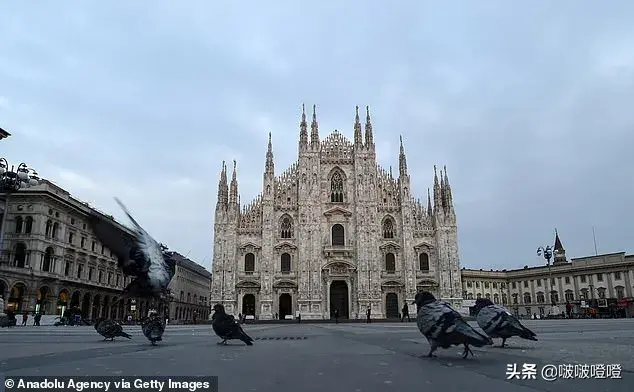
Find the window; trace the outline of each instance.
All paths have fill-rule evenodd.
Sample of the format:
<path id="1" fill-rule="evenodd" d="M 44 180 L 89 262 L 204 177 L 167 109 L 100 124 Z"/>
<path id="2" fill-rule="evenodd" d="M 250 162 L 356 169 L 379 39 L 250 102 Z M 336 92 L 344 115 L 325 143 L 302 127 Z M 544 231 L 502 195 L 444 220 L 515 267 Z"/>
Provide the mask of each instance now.
<path id="1" fill-rule="evenodd" d="M 545 303 L 545 297 L 543 292 L 538 292 L 536 295 L 536 299 L 538 303 Z"/>
<path id="2" fill-rule="evenodd" d="M 85 245 L 86 238 L 84 237 L 81 238 L 81 241 L 80 245 L 82 249 L 83 247 L 84 249 Z"/>
<path id="3" fill-rule="evenodd" d="M 524 288 L 528 288 L 528 281 L 524 281 L 523 284 L 524 284 Z"/>
<path id="4" fill-rule="evenodd" d="M 518 295 L 519 294 L 515 293 L 513 295 L 512 293 L 513 299 L 513 304 L 518 304 Z"/>
<path id="5" fill-rule="evenodd" d="M 472 293 L 468 293 L 467 295 L 467 299 L 471 300 L 473 299 L 473 295 Z"/>
<path id="6" fill-rule="evenodd" d="M 616 280 L 620 280 L 621 278 L 621 273 L 619 271 L 615 271 L 617 272 L 614 272 L 614 279 Z"/>
<path id="7" fill-rule="evenodd" d="M 482 294 L 481 293 L 477 293 L 476 295 L 476 299 L 480 299 L 482 296 Z"/>
<path id="8" fill-rule="evenodd" d="M 582 300 L 587 300 L 588 298 L 588 290 L 584 288 L 584 289 L 581 290 L 580 295 Z"/>
<path id="9" fill-rule="evenodd" d="M 484 288 L 488 289 L 489 287 L 489 282 L 484 282 Z"/>
<path id="10" fill-rule="evenodd" d="M 531 313 L 531 309 L 530 307 L 526 307 L 525 309 L 526 313 L 527 316 L 531 316 L 532 315 Z"/>
<path id="11" fill-rule="evenodd" d="M 537 279 L 537 286 L 540 287 L 542 286 L 542 279 Z"/>
<path id="12" fill-rule="evenodd" d="M 28 234 L 32 232 L 33 224 L 33 218 L 30 216 L 29 216 L 25 218 L 25 233 Z"/>
<path id="13" fill-rule="evenodd" d="M 78 265 L 77 272 L 77 276 L 76 274 L 77 279 L 81 279 L 82 277 L 83 267 L 82 265 Z"/>
<path id="14" fill-rule="evenodd" d="M 568 301 L 574 301 L 574 293 L 570 290 L 566 290 L 565 295 L 565 300 Z"/>
<path id="15" fill-rule="evenodd" d="M 291 271 L 291 258 L 290 254 L 284 252 L 281 256 L 281 272 L 286 273 L 290 273 Z"/>
<path id="16" fill-rule="evenodd" d="M 486 299 L 490 300 L 491 298 L 491 297 L 490 293 L 486 293 L 485 296 Z"/>
<path id="17" fill-rule="evenodd" d="M 112 273 L 108 273 L 108 278 L 107 282 L 109 286 L 110 285 L 112 284 Z"/>
<path id="18" fill-rule="evenodd" d="M 625 297 L 624 291 L 624 287 L 618 286 L 616 287 L 615 287 L 617 299 L 619 299 L 619 300 Z"/>
<path id="19" fill-rule="evenodd" d="M 98 282 L 101 283 L 103 282 L 103 272 L 101 271 L 99 271 L 98 276 Z"/>
<path id="20" fill-rule="evenodd" d="M 54 252 L 53 248 L 52 247 L 48 247 L 45 251 L 44 258 L 43 256 L 43 261 L 41 270 L 47 272 L 51 270 L 53 266 Z"/>
<path id="21" fill-rule="evenodd" d="M 501 284 L 500 282 L 500 288 L 502 289 L 506 289 L 506 283 L 502 282 Z"/>
<path id="22" fill-rule="evenodd" d="M 530 304 L 531 302 L 531 297 L 530 293 L 525 293 L 524 292 L 523 297 L 524 304 Z"/>
<path id="23" fill-rule="evenodd" d="M 21 233 L 23 228 L 23 218 L 20 216 L 19 216 L 15 218 L 15 233 Z"/>
<path id="24" fill-rule="evenodd" d="M 59 224 L 60 223 L 57 222 L 53 223 L 52 233 L 52 237 L 55 239 L 59 238 L 58 237 L 59 228 Z"/>
<path id="25" fill-rule="evenodd" d="M 606 289 L 604 288 L 599 288 L 598 290 L 597 288 L 598 298 L 601 299 L 605 299 L 606 297 Z"/>
<path id="26" fill-rule="evenodd" d="M 394 238 L 394 226 L 392 221 L 389 217 L 384 220 L 383 227 L 383 238 L 388 239 L 390 239 Z"/>
<path id="27" fill-rule="evenodd" d="M 395 261 L 395 255 L 392 253 L 387 253 L 385 256 L 385 268 L 388 273 L 394 273 L 396 268 Z"/>
<path id="28" fill-rule="evenodd" d="M 493 302 L 497 304 L 499 303 L 499 296 L 496 292 L 493 296 Z"/>
<path id="29" fill-rule="evenodd" d="M 466 284 L 468 288 L 471 288 L 472 287 L 472 283 L 471 281 L 467 281 Z"/>
<path id="30" fill-rule="evenodd" d="M 94 268 L 90 267 L 88 273 L 88 280 L 91 281 L 92 281 L 93 278 Z"/>
<path id="31" fill-rule="evenodd" d="M 343 179 L 340 172 L 335 172 L 331 179 L 331 202 L 337 202 L 339 203 L 344 202 L 343 185 Z"/>
<path id="32" fill-rule="evenodd" d="M 555 286 L 556 282 L 555 283 L 555 278 L 552 278 L 551 281 L 551 285 L 554 286 Z"/>
<path id="33" fill-rule="evenodd" d="M 244 271 L 247 272 L 254 272 L 255 268 L 255 255 L 252 253 L 248 253 L 245 255 L 244 264 Z"/>
<path id="34" fill-rule="evenodd" d="M 344 227 L 340 224 L 336 224 L 332 227 L 331 231 L 332 237 L 332 245 L 335 246 L 344 246 L 345 244 L 345 238 Z"/>
<path id="35" fill-rule="evenodd" d="M 292 238 L 292 224 L 291 219 L 289 216 L 285 216 L 282 220 L 280 228 L 281 233 L 280 234 L 281 238 L 288 239 Z"/>
<path id="36" fill-rule="evenodd" d="M 429 261 L 429 257 L 427 253 L 422 253 L 420 254 L 419 255 L 419 270 L 426 272 L 428 272 L 430 269 Z"/>
<path id="37" fill-rule="evenodd" d="M 71 264 L 71 263 L 67 261 L 65 264 L 64 275 L 67 276 L 70 274 Z"/>
<path id="38" fill-rule="evenodd" d="M 602 273 L 598 273 L 596 274 L 597 280 L 598 282 L 602 282 L 603 280 L 603 275 Z"/>
<path id="39" fill-rule="evenodd" d="M 570 284 L 570 277 L 566 276 L 564 279 L 565 280 L 565 284 Z"/>
<path id="40" fill-rule="evenodd" d="M 582 283 L 586 283 L 586 277 L 585 275 L 581 275 L 580 278 L 580 282 Z"/>
<path id="41" fill-rule="evenodd" d="M 476 288 L 480 288 L 480 283 L 481 282 L 477 281 L 475 282 Z"/>
<path id="42" fill-rule="evenodd" d="M 53 224 L 51 220 L 48 220 L 46 223 L 45 235 L 46 237 L 50 237 L 52 234 L 52 228 Z"/>
<path id="43" fill-rule="evenodd" d="M 94 241 L 92 241 L 91 247 L 91 251 L 94 252 L 95 252 L 96 246 L 96 242 Z"/>
<path id="44" fill-rule="evenodd" d="M 68 242 L 71 244 L 73 244 L 74 235 L 73 233 L 69 233 L 68 238 Z"/>
<path id="45" fill-rule="evenodd" d="M 502 303 L 503 305 L 507 305 L 508 304 L 508 300 L 507 295 L 503 293 L 502 296 Z"/>
<path id="46" fill-rule="evenodd" d="M 553 305 L 559 302 L 559 297 L 557 292 L 555 291 L 554 290 L 551 294 L 551 301 Z"/>
<path id="47" fill-rule="evenodd" d="M 497 282 L 493 282 L 492 285 L 493 289 L 497 289 Z"/>
<path id="48" fill-rule="evenodd" d="M 518 288 L 516 286 L 516 282 L 512 282 L 512 288 L 514 289 Z"/>

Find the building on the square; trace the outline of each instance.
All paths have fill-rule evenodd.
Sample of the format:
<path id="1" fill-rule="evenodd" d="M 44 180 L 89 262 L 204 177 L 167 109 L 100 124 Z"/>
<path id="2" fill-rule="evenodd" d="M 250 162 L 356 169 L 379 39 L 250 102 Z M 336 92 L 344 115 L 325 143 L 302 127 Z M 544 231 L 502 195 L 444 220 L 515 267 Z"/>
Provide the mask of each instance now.
<path id="1" fill-rule="evenodd" d="M 209 296 L 211 289 L 211 273 L 200 265 L 189 259 L 177 252 L 170 251 L 167 254 L 175 264 L 175 273 L 168 287 L 172 295 L 169 312 L 173 320 L 178 321 L 203 320 L 209 318 L 210 310 Z"/>
<path id="2" fill-rule="evenodd" d="M 270 134 L 264 169 L 262 193 L 245 206 L 240 204 L 235 161 L 230 185 L 224 163 L 220 177 L 214 229 L 214 251 L 212 273 L 212 303 L 222 303 L 229 313 L 251 315 L 261 319 L 294 317 L 298 311 L 303 319 L 328 319 L 337 309 L 341 318 L 364 318 L 369 307 L 373 318 L 396 318 L 405 302 L 411 303 L 417 291 L 425 288 L 444 300 L 460 302 L 462 291 L 456 220 L 451 190 L 446 171 L 434 174 L 432 195 L 428 192 L 426 204 L 413 196 L 404 148 L 401 141 L 397 176 L 377 165 L 376 150 L 369 110 L 366 116 L 364 137 L 358 111 L 353 126 L 353 142 L 336 130 L 324 139 L 320 139 L 316 114 L 313 106 L 312 124 L 307 124 L 305 111 L 300 115 L 298 161 L 276 176 Z"/>
<path id="3" fill-rule="evenodd" d="M 0 127 L 0 140 L 7 138 L 7 137 L 11 136 L 11 134 L 5 130 Z"/>
<path id="4" fill-rule="evenodd" d="M 564 249 L 558 235 L 556 235 L 554 249 L 554 260 L 549 268 L 546 264 L 535 267 L 525 266 L 521 269 L 509 270 L 484 270 L 462 269 L 462 277 L 464 306 L 472 306 L 475 299 L 482 297 L 487 298 L 506 307 L 517 315 L 528 317 L 534 315 L 547 316 L 552 313 L 560 314 L 565 311 L 568 304 L 572 304 L 572 313 L 576 315 L 587 315 L 594 309 L 598 316 L 632 317 L 634 313 L 634 255 L 627 255 L 623 252 L 584 257 L 567 260 Z M 552 301 L 548 298 L 551 292 Z"/>

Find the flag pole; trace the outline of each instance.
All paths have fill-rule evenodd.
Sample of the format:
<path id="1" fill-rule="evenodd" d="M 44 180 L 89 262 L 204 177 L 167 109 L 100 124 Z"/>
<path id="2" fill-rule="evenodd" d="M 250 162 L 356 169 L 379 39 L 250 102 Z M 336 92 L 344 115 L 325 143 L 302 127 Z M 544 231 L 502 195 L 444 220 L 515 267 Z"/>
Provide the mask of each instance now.
<path id="1" fill-rule="evenodd" d="M 592 225 L 593 237 L 595 253 L 595 256 L 598 256 L 597 244 L 596 239 L 595 227 L 593 226 Z"/>

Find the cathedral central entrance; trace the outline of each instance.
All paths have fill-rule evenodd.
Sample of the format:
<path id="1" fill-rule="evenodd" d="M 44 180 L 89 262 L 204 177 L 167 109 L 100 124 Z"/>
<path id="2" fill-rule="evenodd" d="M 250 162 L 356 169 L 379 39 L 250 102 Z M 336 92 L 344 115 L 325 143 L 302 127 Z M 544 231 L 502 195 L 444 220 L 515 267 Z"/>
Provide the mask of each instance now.
<path id="1" fill-rule="evenodd" d="M 255 295 L 253 294 L 245 294 L 242 300 L 242 314 L 245 315 L 251 315 L 255 316 Z"/>
<path id="2" fill-rule="evenodd" d="M 279 300 L 279 318 L 280 320 L 284 320 L 287 315 L 292 315 L 292 299 L 291 295 L 287 293 L 284 293 L 280 295 Z"/>
<path id="3" fill-rule="evenodd" d="M 339 310 L 339 318 L 349 318 L 349 304 L 348 297 L 349 295 L 347 282 L 338 280 L 332 282 L 330 286 L 330 312 L 331 318 L 334 318 L 335 310 Z"/>
<path id="4" fill-rule="evenodd" d="M 393 293 L 388 293 L 386 296 L 386 318 L 390 319 L 395 318 L 399 318 L 399 309 L 398 298 L 397 294 Z"/>

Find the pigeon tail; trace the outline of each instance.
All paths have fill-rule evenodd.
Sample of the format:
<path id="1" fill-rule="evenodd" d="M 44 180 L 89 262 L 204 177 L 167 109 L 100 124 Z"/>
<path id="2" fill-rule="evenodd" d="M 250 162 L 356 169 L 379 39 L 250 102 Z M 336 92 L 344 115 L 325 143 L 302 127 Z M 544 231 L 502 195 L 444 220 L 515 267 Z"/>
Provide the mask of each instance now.
<path id="1" fill-rule="evenodd" d="M 132 336 L 127 333 L 123 331 L 122 331 L 116 336 L 124 337 L 130 339 L 132 339 Z"/>
<path id="2" fill-rule="evenodd" d="M 240 340 L 249 346 L 253 345 L 253 339 L 243 331 L 241 327 L 240 330 L 240 335 L 239 340 Z"/>
<path id="3" fill-rule="evenodd" d="M 493 342 L 491 338 L 480 333 L 467 324 L 460 323 L 457 326 L 455 331 L 463 336 L 467 341 L 466 343 L 471 346 L 478 347 L 482 347 L 488 345 L 493 345 Z"/>
<path id="4" fill-rule="evenodd" d="M 534 333 L 530 330 L 529 329 L 524 327 L 524 330 L 518 336 L 521 338 L 533 341 L 538 341 L 538 340 L 535 333 Z"/>

